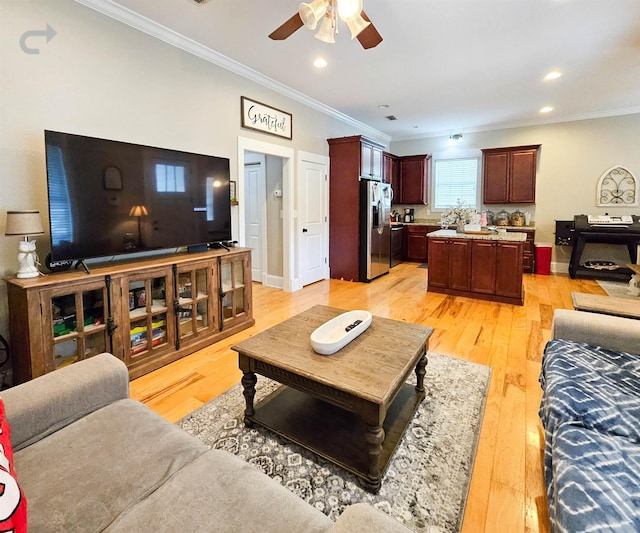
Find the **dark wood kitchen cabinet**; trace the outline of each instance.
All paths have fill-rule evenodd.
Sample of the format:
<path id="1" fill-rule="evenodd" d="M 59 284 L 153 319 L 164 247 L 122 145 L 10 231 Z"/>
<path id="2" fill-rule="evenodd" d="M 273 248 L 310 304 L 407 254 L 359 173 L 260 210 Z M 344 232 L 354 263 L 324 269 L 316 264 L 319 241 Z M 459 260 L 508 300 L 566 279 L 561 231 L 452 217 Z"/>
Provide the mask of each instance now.
<path id="1" fill-rule="evenodd" d="M 428 255 L 428 284 L 429 288 L 437 287 L 438 288 L 449 288 L 449 239 L 445 238 L 429 238 Z"/>
<path id="2" fill-rule="evenodd" d="M 360 245 L 360 178 L 363 174 L 368 175 L 377 172 L 382 173 L 382 146 L 361 136 L 352 136 L 328 139 L 330 160 L 329 203 L 330 222 L 329 231 L 330 274 L 332 278 L 359 281 Z M 380 168 L 379 172 L 376 161 L 380 155 Z"/>
<path id="3" fill-rule="evenodd" d="M 524 292 L 522 282 L 522 260 L 523 242 L 518 242 L 459 238 L 451 237 L 430 237 L 428 248 L 428 291 L 470 297 L 520 305 L 524 304 Z"/>
<path id="4" fill-rule="evenodd" d="M 429 165 L 430 155 L 416 155 L 399 157 L 400 179 L 400 189 L 399 200 L 395 203 L 406 204 L 428 204 L 428 187 Z"/>
<path id="5" fill-rule="evenodd" d="M 518 243 L 499 241 L 473 240 L 472 245 L 472 262 L 471 291 L 476 292 L 497 295 L 512 298 L 519 298 L 522 293 L 522 275 L 523 243 Z M 516 273 L 520 269 L 520 276 Z"/>
<path id="6" fill-rule="evenodd" d="M 383 169 L 382 178 L 385 183 L 391 184 L 393 195 L 392 204 L 400 203 L 401 189 L 400 184 L 399 167 L 398 158 L 392 154 L 383 151 Z"/>
<path id="7" fill-rule="evenodd" d="M 471 241 L 462 239 L 436 238 L 429 238 L 428 257 L 428 285 L 432 286 L 463 291 L 468 291 L 470 287 L 471 265 Z"/>
<path id="8" fill-rule="evenodd" d="M 408 261 L 427 262 L 427 248 L 428 244 L 427 233 L 427 227 L 422 225 L 406 225 L 406 258 Z"/>
<path id="9" fill-rule="evenodd" d="M 495 241 L 481 240 L 474 240 L 472 243 L 472 264 L 477 267 L 472 270 L 471 281 L 471 290 L 475 292 L 490 294 L 494 294 L 496 290 L 496 254 L 497 244 Z"/>
<path id="10" fill-rule="evenodd" d="M 405 257 L 407 261 L 427 262 L 429 241 L 427 235 L 432 232 L 442 228 L 439 226 L 417 225 L 406 225 L 406 253 Z"/>
<path id="11" fill-rule="evenodd" d="M 456 290 L 467 291 L 471 290 L 471 247 L 472 241 L 460 239 L 451 239 L 449 243 L 449 288 Z"/>
<path id="12" fill-rule="evenodd" d="M 532 145 L 506 148 L 483 149 L 483 203 L 488 204 L 506 204 L 513 203 L 522 204 L 535 203 L 535 194 L 537 161 L 538 151 L 541 145 Z"/>
<path id="13" fill-rule="evenodd" d="M 496 250 L 496 265 L 497 269 L 496 282 L 496 295 L 512 298 L 522 298 L 523 289 L 522 282 L 523 243 L 511 242 L 500 242 Z"/>
<path id="14" fill-rule="evenodd" d="M 526 233 L 527 237 L 523 249 L 523 273 L 535 273 L 535 247 L 534 243 L 535 239 L 535 229 L 523 227 L 521 228 L 511 228 L 507 229 L 507 232 L 521 232 Z"/>

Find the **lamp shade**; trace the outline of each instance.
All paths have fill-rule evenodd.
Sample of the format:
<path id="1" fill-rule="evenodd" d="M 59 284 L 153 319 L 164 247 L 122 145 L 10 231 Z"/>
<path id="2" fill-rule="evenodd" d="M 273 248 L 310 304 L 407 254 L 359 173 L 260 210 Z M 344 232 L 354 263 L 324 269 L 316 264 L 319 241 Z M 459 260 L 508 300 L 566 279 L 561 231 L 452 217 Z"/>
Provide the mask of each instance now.
<path id="1" fill-rule="evenodd" d="M 315 30 L 317 24 L 326 13 L 327 11 L 328 4 L 327 0 L 314 0 L 309 3 L 300 3 L 298 11 L 301 19 L 306 27 L 311 30 Z"/>
<path id="2" fill-rule="evenodd" d="M 318 31 L 315 35 L 316 38 L 324 42 L 332 44 L 335 43 L 335 39 L 334 35 L 335 33 L 334 22 L 330 16 L 325 16 Z"/>
<path id="3" fill-rule="evenodd" d="M 367 27 L 372 23 L 367 21 L 360 15 L 353 20 L 345 21 L 351 33 L 351 39 L 355 38 Z"/>
<path id="4" fill-rule="evenodd" d="M 134 205 L 131 209 L 129 215 L 130 216 L 138 216 L 136 217 L 144 216 L 148 215 L 148 211 L 146 207 L 143 205 Z"/>
<path id="5" fill-rule="evenodd" d="M 8 211 L 7 214 L 5 235 L 9 236 L 14 235 L 24 236 L 42 234 L 44 233 L 39 211 L 35 210 L 26 210 L 24 211 Z"/>

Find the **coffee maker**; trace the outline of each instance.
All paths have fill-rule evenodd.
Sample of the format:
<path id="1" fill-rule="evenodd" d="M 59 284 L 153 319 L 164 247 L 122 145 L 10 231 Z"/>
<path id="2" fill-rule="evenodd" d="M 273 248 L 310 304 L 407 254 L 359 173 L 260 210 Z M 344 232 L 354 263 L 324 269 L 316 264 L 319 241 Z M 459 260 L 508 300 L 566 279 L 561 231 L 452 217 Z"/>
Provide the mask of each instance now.
<path id="1" fill-rule="evenodd" d="M 412 208 L 405 208 L 404 211 L 404 222 L 407 223 L 413 223 L 414 221 L 414 209 Z"/>

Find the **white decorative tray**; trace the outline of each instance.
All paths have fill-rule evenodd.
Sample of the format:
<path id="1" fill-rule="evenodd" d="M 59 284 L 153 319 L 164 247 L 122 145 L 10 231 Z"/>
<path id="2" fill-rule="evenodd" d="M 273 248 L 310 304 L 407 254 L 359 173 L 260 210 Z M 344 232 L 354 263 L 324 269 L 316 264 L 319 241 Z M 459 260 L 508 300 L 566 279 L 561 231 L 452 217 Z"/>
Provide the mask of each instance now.
<path id="1" fill-rule="evenodd" d="M 324 355 L 330 355 L 341 349 L 367 329 L 371 323 L 372 317 L 370 312 L 363 310 L 353 310 L 341 314 L 326 322 L 311 333 L 311 344 L 315 352 Z"/>

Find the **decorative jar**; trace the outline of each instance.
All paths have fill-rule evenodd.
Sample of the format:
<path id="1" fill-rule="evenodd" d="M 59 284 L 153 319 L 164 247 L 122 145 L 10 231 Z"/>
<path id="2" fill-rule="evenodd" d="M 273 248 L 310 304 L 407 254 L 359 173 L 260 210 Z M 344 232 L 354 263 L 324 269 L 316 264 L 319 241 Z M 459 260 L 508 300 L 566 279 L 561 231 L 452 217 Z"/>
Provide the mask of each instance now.
<path id="1" fill-rule="evenodd" d="M 494 218 L 494 225 L 499 226 L 508 226 L 509 224 L 509 214 L 506 210 L 502 210 L 497 213 Z"/>
<path id="2" fill-rule="evenodd" d="M 510 218 L 510 225 L 513 226 L 520 227 L 524 225 L 525 220 L 525 216 L 523 212 L 519 210 L 514 211 L 516 212 L 511 213 Z"/>

